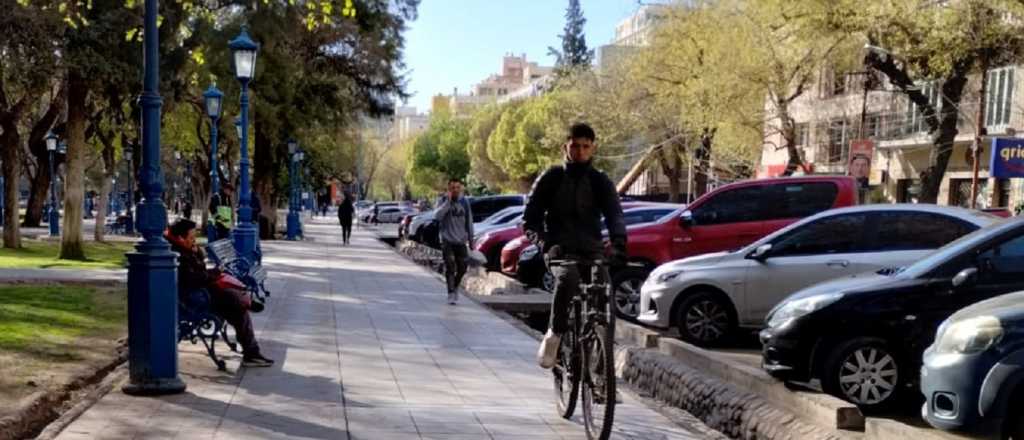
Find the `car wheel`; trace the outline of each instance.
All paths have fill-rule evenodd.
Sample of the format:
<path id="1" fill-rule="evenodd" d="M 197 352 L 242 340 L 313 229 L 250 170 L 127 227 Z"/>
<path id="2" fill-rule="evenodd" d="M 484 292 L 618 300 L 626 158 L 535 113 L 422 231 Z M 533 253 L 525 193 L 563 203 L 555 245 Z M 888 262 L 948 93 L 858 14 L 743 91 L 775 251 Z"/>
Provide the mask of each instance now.
<path id="1" fill-rule="evenodd" d="M 639 315 L 640 309 L 640 295 L 641 287 L 647 278 L 648 272 L 640 269 L 626 269 L 616 274 L 612 278 L 612 283 L 617 312 L 619 317 L 631 321 L 635 321 Z"/>
<path id="2" fill-rule="evenodd" d="M 736 326 L 736 316 L 731 304 L 719 294 L 708 292 L 699 292 L 686 297 L 680 305 L 677 312 L 677 324 L 681 339 L 699 346 L 712 346 L 721 344 L 733 333 Z"/>
<path id="3" fill-rule="evenodd" d="M 555 278 L 553 274 L 549 270 L 545 270 L 544 274 L 542 276 L 541 285 L 542 289 L 548 292 L 554 292 L 555 288 Z"/>
<path id="4" fill-rule="evenodd" d="M 875 410 L 890 406 L 897 400 L 902 382 L 908 373 L 902 366 L 898 357 L 884 340 L 873 338 L 857 338 L 839 345 L 832 353 L 826 362 L 822 375 L 822 386 L 827 393 L 858 405 L 863 410 Z"/>

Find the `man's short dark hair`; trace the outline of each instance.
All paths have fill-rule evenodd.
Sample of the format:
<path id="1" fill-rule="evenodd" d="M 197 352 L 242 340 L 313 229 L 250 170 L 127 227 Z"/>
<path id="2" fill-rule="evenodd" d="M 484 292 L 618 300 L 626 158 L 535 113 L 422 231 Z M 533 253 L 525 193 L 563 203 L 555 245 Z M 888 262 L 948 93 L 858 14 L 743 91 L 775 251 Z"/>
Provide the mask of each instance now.
<path id="1" fill-rule="evenodd" d="M 171 234 L 175 236 L 182 237 L 188 234 L 188 232 L 196 227 L 196 223 L 188 219 L 184 218 L 180 218 L 171 225 L 169 229 Z"/>
<path id="2" fill-rule="evenodd" d="M 452 177 L 450 178 L 449 179 L 448 184 L 455 183 L 463 184 L 464 186 L 464 183 L 461 178 L 457 177 Z"/>
<path id="3" fill-rule="evenodd" d="M 569 139 L 575 139 L 577 138 L 588 139 L 592 141 L 596 140 L 596 136 L 594 131 L 592 127 L 585 123 L 580 122 L 572 125 L 569 130 Z"/>

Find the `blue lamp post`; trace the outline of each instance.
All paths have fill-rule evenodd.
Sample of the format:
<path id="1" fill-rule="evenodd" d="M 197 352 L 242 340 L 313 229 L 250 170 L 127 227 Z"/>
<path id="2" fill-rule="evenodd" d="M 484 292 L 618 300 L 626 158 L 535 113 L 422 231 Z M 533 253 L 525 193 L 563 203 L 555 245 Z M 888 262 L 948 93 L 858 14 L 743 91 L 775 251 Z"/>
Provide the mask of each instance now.
<path id="1" fill-rule="evenodd" d="M 160 163 L 160 116 L 162 99 L 158 92 L 159 64 L 157 14 L 159 0 L 145 0 L 144 37 L 144 87 L 140 100 L 141 107 L 142 161 L 139 174 L 142 199 L 138 207 L 138 228 L 143 238 L 135 245 L 135 252 L 128 253 L 128 278 L 129 382 L 121 388 L 124 393 L 136 395 L 170 394 L 183 392 L 187 386 L 178 375 L 177 342 L 177 266 L 176 255 L 162 235 L 166 227 L 167 213 L 161 195 L 163 188 Z"/>
<path id="2" fill-rule="evenodd" d="M 58 146 L 58 137 L 51 132 L 46 135 L 45 140 L 47 149 L 49 156 L 49 168 L 51 179 L 51 183 L 50 200 L 48 212 L 48 220 L 50 236 L 59 236 L 59 213 L 56 207 L 56 176 L 54 168 L 55 156 Z"/>
<path id="3" fill-rule="evenodd" d="M 222 113 L 222 104 L 223 94 L 215 85 L 211 84 L 203 95 L 205 108 L 207 115 L 211 121 L 211 148 L 210 157 L 211 199 L 219 193 L 219 183 L 217 157 L 217 133 L 218 123 Z M 207 237 L 211 239 L 216 236 L 216 232 L 212 218 L 207 222 L 206 229 Z"/>
<path id="4" fill-rule="evenodd" d="M 235 74 L 241 85 L 240 110 L 240 127 L 241 131 L 240 140 L 240 175 L 238 213 L 238 222 L 233 232 L 235 248 L 239 255 L 251 262 L 256 261 L 255 254 L 257 232 L 252 217 L 250 180 L 249 171 L 250 164 L 248 150 L 248 117 L 249 107 L 248 84 L 253 78 L 255 70 L 255 62 L 259 46 L 249 37 L 247 26 L 243 25 L 240 34 L 228 44 L 233 55 Z"/>
<path id="5" fill-rule="evenodd" d="M 129 147 L 124 152 L 124 156 L 127 162 L 128 168 L 128 200 L 126 210 L 127 221 L 126 222 L 126 234 L 130 235 L 134 234 L 134 226 L 133 205 L 135 204 L 134 183 L 136 177 L 134 172 L 133 161 L 133 148 Z"/>
<path id="6" fill-rule="evenodd" d="M 289 139 L 287 143 L 289 155 L 289 174 L 290 180 L 289 203 L 289 210 L 287 218 L 287 240 L 296 240 L 299 233 L 299 216 L 296 205 L 296 165 L 299 153 L 297 140 Z"/>

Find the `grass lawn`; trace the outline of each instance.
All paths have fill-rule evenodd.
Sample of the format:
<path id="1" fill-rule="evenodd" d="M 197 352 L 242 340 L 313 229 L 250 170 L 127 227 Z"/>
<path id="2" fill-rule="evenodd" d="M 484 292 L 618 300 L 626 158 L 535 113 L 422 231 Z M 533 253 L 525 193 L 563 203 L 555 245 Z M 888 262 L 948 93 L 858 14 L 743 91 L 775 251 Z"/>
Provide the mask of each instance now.
<path id="1" fill-rule="evenodd" d="M 0 286 L 0 384 L 0 408 L 13 408 L 13 403 L 33 392 L 47 388 L 56 388 L 64 384 L 75 370 L 88 366 L 101 364 L 111 357 L 119 339 L 126 333 L 126 295 L 123 288 L 103 288 L 63 285 L 50 285 L 40 286 L 27 285 L 23 286 Z"/>
<path id="2" fill-rule="evenodd" d="M 22 240 L 23 249 L 12 249 L 0 248 L 0 269 L 29 268 L 106 269 L 120 268 L 124 267 L 126 260 L 123 254 L 133 249 L 134 243 L 117 242 L 101 243 L 86 240 L 83 244 L 87 260 L 83 261 L 57 259 L 59 252 L 59 242 L 28 240 Z"/>

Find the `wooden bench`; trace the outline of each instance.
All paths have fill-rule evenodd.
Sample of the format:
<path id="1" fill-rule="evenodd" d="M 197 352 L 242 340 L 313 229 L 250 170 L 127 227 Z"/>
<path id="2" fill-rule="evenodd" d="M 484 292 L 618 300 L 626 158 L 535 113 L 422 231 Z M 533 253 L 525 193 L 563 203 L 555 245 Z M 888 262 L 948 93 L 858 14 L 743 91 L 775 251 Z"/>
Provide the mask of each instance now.
<path id="1" fill-rule="evenodd" d="M 245 259 L 238 255 L 231 240 L 223 239 L 207 244 L 207 252 L 211 259 L 217 267 L 238 279 L 245 284 L 247 288 L 253 295 L 253 299 L 262 302 L 271 295 L 264 285 L 268 274 L 265 268 L 260 263 L 251 264 Z"/>
<path id="2" fill-rule="evenodd" d="M 212 302 L 209 294 L 204 288 L 189 293 L 185 299 L 179 302 L 178 327 L 178 342 L 187 340 L 194 344 L 202 342 L 209 356 L 219 370 L 224 371 L 226 367 L 225 361 L 218 357 L 215 346 L 218 338 L 222 339 L 232 351 L 237 352 L 238 348 L 236 343 L 229 340 L 227 333 L 227 327 L 224 320 L 212 312 Z"/>

